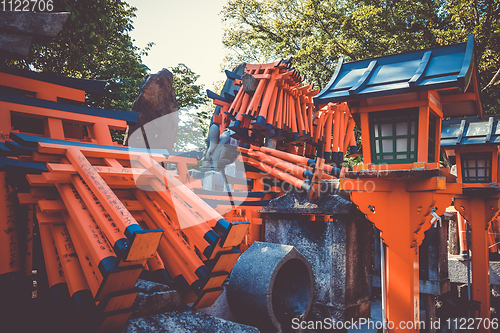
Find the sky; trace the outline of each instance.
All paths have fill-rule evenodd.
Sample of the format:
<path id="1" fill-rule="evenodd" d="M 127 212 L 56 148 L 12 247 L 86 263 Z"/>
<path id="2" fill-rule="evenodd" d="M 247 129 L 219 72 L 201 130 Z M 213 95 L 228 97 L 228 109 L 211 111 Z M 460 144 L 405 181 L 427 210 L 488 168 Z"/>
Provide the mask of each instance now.
<path id="1" fill-rule="evenodd" d="M 223 25 L 219 14 L 228 0 L 124 0 L 137 9 L 136 16 L 133 20 L 134 30 L 130 31 L 130 36 L 135 40 L 134 45 L 143 48 L 150 42 L 155 42 L 147 57 L 143 56 L 142 60 L 154 74 L 162 69 L 175 66 L 182 62 L 201 77 L 196 81 L 205 85 L 205 89 L 211 89 L 215 81 L 225 79 L 225 75 L 221 72 L 220 66 L 223 61 L 225 52 L 222 45 Z"/>

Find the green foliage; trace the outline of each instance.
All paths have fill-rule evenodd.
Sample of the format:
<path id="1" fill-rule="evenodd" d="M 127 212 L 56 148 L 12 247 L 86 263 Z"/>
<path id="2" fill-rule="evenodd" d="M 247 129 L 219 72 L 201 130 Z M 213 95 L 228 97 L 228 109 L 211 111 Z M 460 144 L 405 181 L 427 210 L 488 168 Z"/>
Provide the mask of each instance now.
<path id="1" fill-rule="evenodd" d="M 130 110 L 135 99 L 138 95 L 140 87 L 148 69 L 141 61 L 141 56 L 145 55 L 155 43 L 150 43 L 142 50 L 133 45 L 133 41 L 128 34 L 133 29 L 132 20 L 135 16 L 135 8 L 120 0 L 90 0 L 84 1 L 62 0 L 55 3 L 55 11 L 67 11 L 71 13 L 58 36 L 48 41 L 34 44 L 30 54 L 24 59 L 19 60 L 5 59 L 0 57 L 0 61 L 12 66 L 79 78 L 104 80 L 108 82 L 104 94 L 88 94 L 87 105 L 98 108 Z M 170 68 L 174 76 L 174 89 L 176 93 L 181 119 L 179 133 L 180 150 L 193 149 L 200 149 L 204 146 L 210 118 L 213 109 L 203 91 L 204 86 L 195 84 L 199 76 L 183 64 Z M 123 133 L 119 131 L 112 131 L 113 140 L 123 142 Z"/>
<path id="2" fill-rule="evenodd" d="M 103 95 L 93 94 L 88 95 L 88 103 L 91 107 L 124 110 L 130 110 L 132 104 L 138 93 L 142 81 L 148 69 L 141 61 L 141 55 L 146 54 L 153 44 L 151 42 L 143 51 L 133 45 L 133 41 L 127 33 L 133 29 L 131 18 L 135 17 L 135 8 L 120 0 L 88 0 L 84 1 L 66 0 L 59 0 L 55 6 L 55 11 L 69 11 L 71 14 L 57 38 L 34 44 L 28 57 L 19 61 L 1 59 L 9 65 L 80 78 L 105 80 L 109 82 Z"/>
<path id="3" fill-rule="evenodd" d="M 420 1 L 404 0 L 351 0 L 347 1 L 325 0 L 292 0 L 288 1 L 270 0 L 231 0 L 223 9 L 222 14 L 227 26 L 223 39 L 223 44 L 234 52 L 226 60 L 228 68 L 242 62 L 265 63 L 292 56 L 294 66 L 305 75 L 309 81 L 322 88 L 326 85 L 333 73 L 339 58 L 344 57 L 346 61 L 351 61 L 392 54 L 412 50 L 466 41 L 468 34 L 475 33 L 477 59 L 484 110 L 488 113 L 500 114 L 500 74 L 495 76 L 499 69 L 500 49 L 500 1 L 473 0 L 424 0 Z"/>
<path id="4" fill-rule="evenodd" d="M 174 150 L 177 151 L 203 150 L 205 148 L 207 135 L 211 116 L 213 112 L 212 104 L 204 92 L 204 86 L 195 84 L 199 76 L 184 64 L 179 64 L 168 69 L 173 73 L 173 84 L 179 108 L 179 126 L 176 141 L 174 144 Z"/>
<path id="5" fill-rule="evenodd" d="M 173 86 L 175 91 L 178 104 L 180 109 L 199 106 L 206 103 L 208 99 L 207 98 L 203 91 L 204 86 L 195 84 L 199 77 L 200 76 L 196 74 L 184 64 L 181 63 L 176 66 L 169 68 L 173 75 Z"/>

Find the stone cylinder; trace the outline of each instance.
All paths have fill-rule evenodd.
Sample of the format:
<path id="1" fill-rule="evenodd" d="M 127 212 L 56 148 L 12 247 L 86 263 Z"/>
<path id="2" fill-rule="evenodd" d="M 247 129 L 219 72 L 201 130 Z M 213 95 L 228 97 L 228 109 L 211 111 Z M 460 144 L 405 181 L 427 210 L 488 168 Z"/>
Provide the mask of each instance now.
<path id="1" fill-rule="evenodd" d="M 229 306 L 234 315 L 245 324 L 251 325 L 265 330 L 274 328 L 280 332 L 292 331 L 292 323 L 305 319 L 311 307 L 315 288 L 313 272 L 309 263 L 293 246 L 260 242 L 254 242 L 252 246 L 242 254 L 233 268 L 229 281 L 227 292 Z"/>

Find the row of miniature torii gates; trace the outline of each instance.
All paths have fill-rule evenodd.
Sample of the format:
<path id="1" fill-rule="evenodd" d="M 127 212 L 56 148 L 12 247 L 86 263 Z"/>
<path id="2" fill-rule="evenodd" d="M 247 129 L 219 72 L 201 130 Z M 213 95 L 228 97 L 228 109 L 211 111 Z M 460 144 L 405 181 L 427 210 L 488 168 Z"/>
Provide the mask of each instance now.
<path id="1" fill-rule="evenodd" d="M 190 190 L 187 165 L 196 165 L 196 158 L 169 155 L 165 149 L 145 149 L 120 146 L 113 142 L 110 129 L 126 130 L 128 121 L 136 121 L 137 114 L 107 110 L 98 110 L 55 102 L 62 99 L 85 102 L 85 91 L 60 79 L 54 83 L 43 81 L 44 77 L 25 72 L 16 75 L 0 72 L 0 83 L 18 92 L 32 92 L 36 97 L 0 94 L 0 132 L 14 141 L 0 142 L 0 220 L 2 227 L 0 235 L 0 275 L 3 281 L 14 281 L 24 275 L 31 277 L 33 268 L 41 269 L 40 262 L 32 260 L 39 248 L 33 246 L 34 225 L 38 226 L 48 286 L 57 304 L 77 304 L 66 331 L 94 331 L 103 332 L 120 328 L 128 320 L 138 293 L 134 286 L 146 266 L 159 282 L 168 283 L 174 281 L 185 302 L 199 308 L 210 306 L 223 291 L 222 285 L 240 254 L 239 248 L 248 226 L 248 222 L 229 222 Z M 177 172 L 164 169 L 162 162 L 176 164 Z M 10 319 L 7 315 L 0 326 L 9 332 Z M 15 289 L 14 284 L 5 282 L 3 289 Z M 24 288 L 20 288 L 20 293 L 13 296 L 23 300 Z M 19 309 L 11 305 L 15 319 Z M 2 305 L 14 300 L 1 298 Z M 217 234 L 220 226 L 228 232 Z M 83 126 L 88 130 L 88 136 L 84 135 Z M 208 220 L 216 223 L 211 228 Z"/>

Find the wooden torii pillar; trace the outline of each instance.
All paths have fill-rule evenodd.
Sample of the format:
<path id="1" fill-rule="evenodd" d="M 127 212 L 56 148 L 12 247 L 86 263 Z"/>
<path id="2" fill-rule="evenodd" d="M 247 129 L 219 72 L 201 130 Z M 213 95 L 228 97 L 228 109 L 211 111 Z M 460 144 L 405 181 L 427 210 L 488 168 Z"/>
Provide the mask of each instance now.
<path id="1" fill-rule="evenodd" d="M 469 223 L 471 230 L 472 272 L 472 296 L 473 300 L 481 302 L 480 313 L 476 313 L 476 318 L 481 318 L 482 320 L 491 319 L 490 312 L 490 292 L 489 259 L 489 239 L 488 230 L 491 222 L 500 208 L 499 205 L 500 192 L 493 195 L 487 189 L 481 192 L 476 191 L 468 195 L 455 196 L 454 203 L 455 208 Z M 487 325 L 475 321 L 473 326 L 478 326 L 480 333 L 490 332 Z"/>

